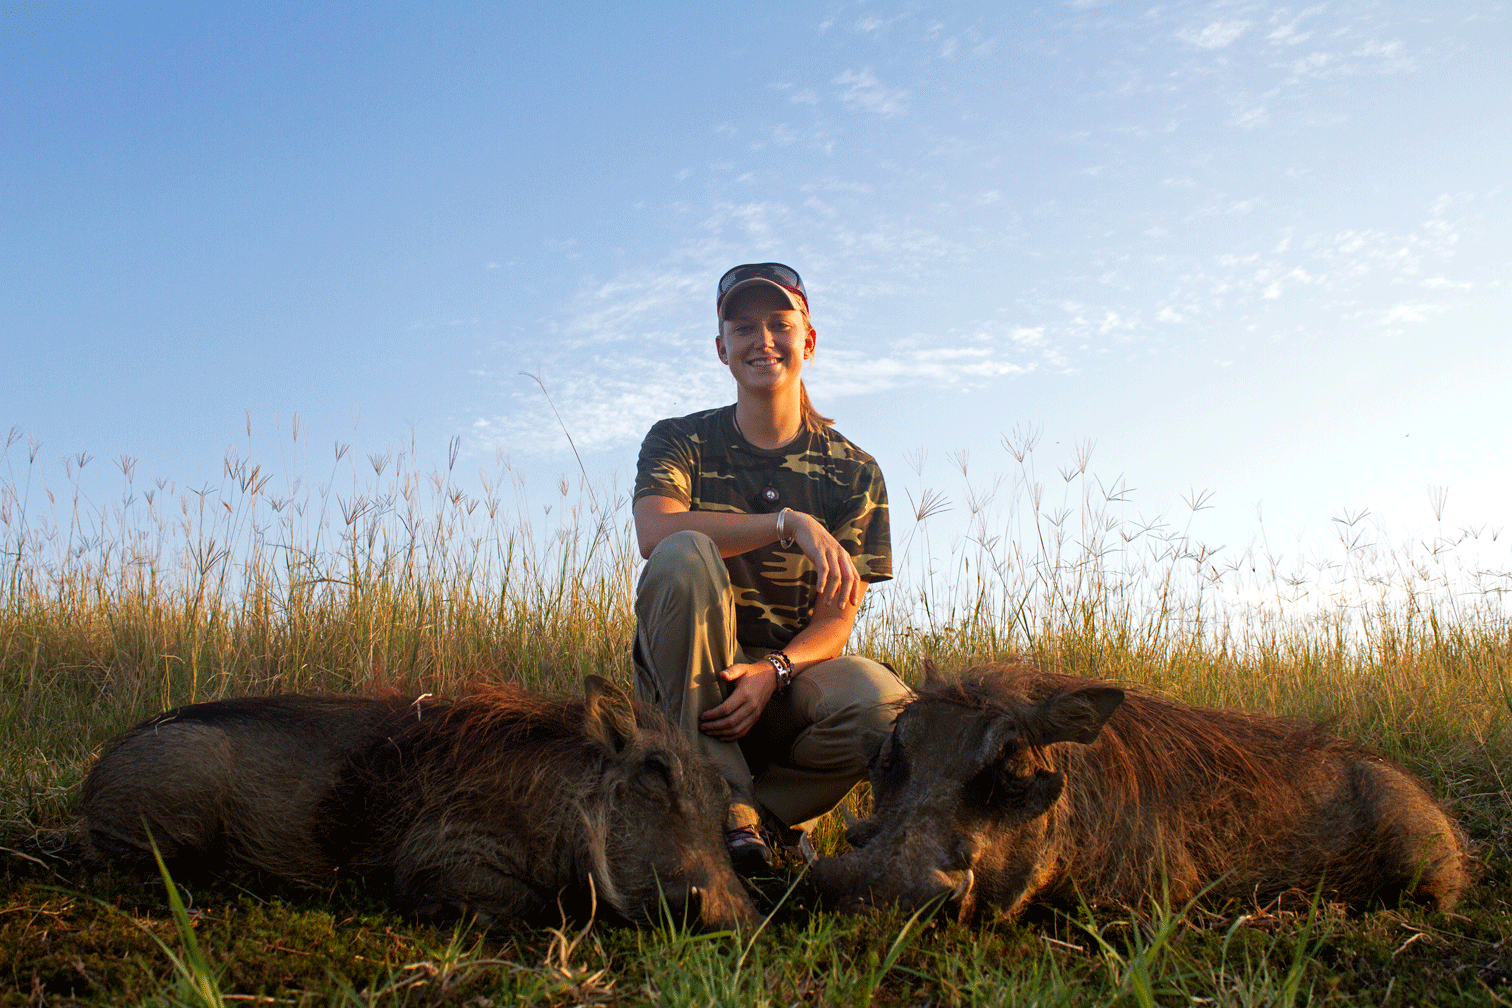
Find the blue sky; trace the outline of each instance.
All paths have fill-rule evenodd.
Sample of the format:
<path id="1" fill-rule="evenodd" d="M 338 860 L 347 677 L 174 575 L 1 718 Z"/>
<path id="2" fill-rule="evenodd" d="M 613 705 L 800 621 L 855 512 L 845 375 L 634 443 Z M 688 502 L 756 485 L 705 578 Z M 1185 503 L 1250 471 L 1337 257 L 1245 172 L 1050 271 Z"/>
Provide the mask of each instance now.
<path id="1" fill-rule="evenodd" d="M 595 477 L 629 477 L 639 439 L 653 420 L 731 401 L 732 385 L 712 354 L 714 281 L 730 264 L 780 259 L 805 275 L 821 337 L 809 388 L 840 429 L 880 459 L 899 503 L 906 488 L 939 484 L 959 503 L 948 458 L 964 450 L 976 475 L 1014 470 L 1000 437 L 1022 423 L 1042 426 L 1041 470 L 1050 472 L 1095 440 L 1089 472 L 1136 487 L 1141 510 L 1172 511 L 1195 489 L 1213 492 L 1202 535 L 1235 549 L 1254 533 L 1256 504 L 1278 536 L 1331 535 L 1333 515 L 1367 509 L 1393 535 L 1417 535 L 1433 523 L 1427 487 L 1448 486 L 1447 520 L 1495 529 L 1507 520 L 1512 249 L 1510 15 L 1505 3 L 1072 3 L 464 4 L 8 4 L 2 16 L 6 67 L 0 94 L 5 372 L 0 421 L 35 436 L 50 467 L 72 453 L 137 457 L 139 472 L 192 485 L 217 481 L 226 446 L 245 443 L 248 416 L 269 457 L 296 412 L 308 433 L 374 453 L 411 438 L 434 460 L 460 435 L 466 462 L 490 465 L 498 450 L 543 486 L 577 464 L 529 372 L 540 375 Z M 904 462 L 928 449 L 923 476 Z"/>

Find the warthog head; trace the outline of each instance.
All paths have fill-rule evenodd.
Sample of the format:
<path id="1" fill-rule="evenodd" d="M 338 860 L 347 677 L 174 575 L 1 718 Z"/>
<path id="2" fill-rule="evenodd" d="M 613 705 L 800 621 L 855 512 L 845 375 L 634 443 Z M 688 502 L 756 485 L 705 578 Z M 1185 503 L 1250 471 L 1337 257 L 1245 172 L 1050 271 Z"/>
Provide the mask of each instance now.
<path id="1" fill-rule="evenodd" d="M 1046 814 L 1061 796 L 1066 780 L 1046 756 L 1045 748 L 1062 742 L 1091 743 L 1124 697 L 1121 689 L 1095 686 L 1061 694 L 1037 703 L 981 702 L 946 687 L 927 665 L 926 693 L 903 708 L 891 734 L 881 739 L 868 767 L 875 807 L 869 820 L 852 824 L 847 837 L 856 849 L 838 858 L 823 858 L 815 867 L 815 880 L 828 900 L 844 911 L 857 912 L 872 906 L 893 905 L 912 911 L 937 900 L 954 903 L 962 920 L 972 915 L 980 902 L 1010 911 L 1047 870 Z"/>
<path id="2" fill-rule="evenodd" d="M 701 920 L 710 927 L 735 927 L 755 920 L 754 910 L 730 863 L 723 837 L 729 799 L 729 787 L 711 763 L 696 756 L 678 732 L 647 707 L 636 708 L 614 685 L 593 675 L 586 680 L 585 729 L 612 753 L 599 785 L 599 821 L 589 812 L 590 832 L 603 831 L 603 855 L 593 874 L 610 891 L 603 894 L 625 916 L 639 923 L 656 921 L 664 906 L 674 919 Z"/>
<path id="3" fill-rule="evenodd" d="M 755 913 L 729 861 L 722 835 L 729 790 L 717 771 L 650 707 L 637 706 L 616 686 L 596 676 L 587 676 L 582 704 L 554 702 L 517 693 L 474 696 L 415 726 L 381 756 L 410 769 L 402 773 L 380 768 L 378 778 L 392 782 L 399 826 L 392 847 L 381 846 L 377 863 L 392 866 L 397 901 L 403 910 L 428 919 L 474 916 L 485 922 L 508 920 L 532 906 L 549 914 L 555 905 L 583 913 L 591 904 L 637 923 L 657 922 L 665 915 L 722 929 L 752 920 Z"/>

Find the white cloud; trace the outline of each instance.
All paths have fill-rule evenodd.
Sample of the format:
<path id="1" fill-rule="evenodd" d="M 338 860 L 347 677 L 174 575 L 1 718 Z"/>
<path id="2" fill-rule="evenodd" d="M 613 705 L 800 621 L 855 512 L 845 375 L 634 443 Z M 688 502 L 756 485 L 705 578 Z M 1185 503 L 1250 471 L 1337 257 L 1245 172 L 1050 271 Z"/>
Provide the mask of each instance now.
<path id="1" fill-rule="evenodd" d="M 1292 73 L 1299 75 L 1320 75 L 1332 65 L 1337 63 L 1336 57 L 1332 54 L 1324 52 L 1313 52 L 1307 56 L 1292 62 L 1289 67 Z"/>
<path id="2" fill-rule="evenodd" d="M 1133 328 L 1135 323 L 1120 316 L 1117 312 L 1109 310 L 1105 312 L 1103 320 L 1097 324 L 1097 330 L 1099 334 L 1104 335 Z"/>
<path id="3" fill-rule="evenodd" d="M 1302 21 L 1324 11 L 1324 5 L 1318 5 L 1304 10 L 1287 20 L 1290 11 L 1285 8 L 1272 13 L 1271 22 L 1278 26 L 1269 34 L 1268 39 L 1276 44 L 1299 44 L 1313 35 L 1312 31 L 1300 31 L 1299 27 Z"/>
<path id="4" fill-rule="evenodd" d="M 869 68 L 858 71 L 845 71 L 833 79 L 832 83 L 846 86 L 839 94 L 840 101 L 850 109 L 869 112 L 886 117 L 891 117 L 907 111 L 907 91 L 889 88 L 881 84 Z"/>
<path id="5" fill-rule="evenodd" d="M 1009 335 L 1006 343 L 1000 338 L 986 345 L 963 346 L 931 342 L 927 346 L 911 347 L 903 340 L 873 353 L 838 352 L 816 355 L 815 364 L 805 379 L 816 397 L 837 397 L 873 394 L 920 386 L 966 389 L 978 388 L 997 380 L 1025 375 L 1037 370 L 1047 356 L 1032 345 L 1026 347 Z"/>
<path id="6" fill-rule="evenodd" d="M 1216 49 L 1226 47 L 1243 35 L 1250 25 L 1249 21 L 1232 20 L 1215 22 L 1204 25 L 1194 25 L 1184 28 L 1176 33 L 1176 37 L 1191 46 L 1202 49 Z"/>
<path id="7" fill-rule="evenodd" d="M 1425 321 L 1432 315 L 1444 310 L 1440 305 L 1422 302 L 1400 303 L 1386 311 L 1382 318 L 1382 324 L 1389 326 L 1407 323 L 1416 323 Z"/>
<path id="8" fill-rule="evenodd" d="M 771 102 L 767 112 L 730 121 L 728 141 L 715 134 L 695 185 L 666 198 L 661 225 L 677 235 L 654 268 L 607 273 L 559 308 L 526 366 L 540 365 L 572 434 L 585 447 L 633 443 L 656 418 L 730 401 L 731 381 L 712 356 L 711 283 L 730 263 L 778 259 L 799 266 L 816 295 L 822 352 L 808 374 L 816 395 L 831 398 L 908 388 L 972 389 L 1011 379 L 1152 353 L 1228 367 L 1240 343 L 1364 339 L 1390 327 L 1421 323 L 1463 296 L 1472 276 L 1453 257 L 1469 211 L 1464 195 L 1446 197 L 1414 226 L 1398 223 L 1399 193 L 1380 211 L 1346 199 L 1326 208 L 1288 177 L 1290 131 L 1275 130 L 1276 156 L 1253 173 L 1231 172 L 1211 150 L 1216 137 L 1257 145 L 1226 127 L 1289 120 L 1321 76 L 1405 59 L 1403 47 L 1361 40 L 1392 37 L 1392 26 L 1318 16 L 1319 8 L 1278 16 L 1231 4 L 1244 17 L 1206 17 L 1179 31 L 1193 8 L 1123 20 L 1145 43 L 1177 37 L 1189 50 L 1141 64 L 1141 86 L 1084 96 L 1133 110 L 1057 121 L 1051 139 L 1075 155 L 1043 161 L 1038 192 L 1034 175 L 1016 175 L 1029 134 L 988 136 L 979 125 L 991 109 L 961 90 L 931 89 L 926 102 L 881 80 L 873 69 L 926 64 L 947 83 L 975 79 L 962 43 L 949 64 L 933 58 L 965 33 L 943 28 L 913 42 L 914 64 L 897 58 L 904 31 L 845 36 L 850 62 L 817 67 L 810 78 L 772 86 L 798 105 Z M 561 445 L 553 419 L 536 408 L 533 384 L 484 423 L 489 438 L 512 447 Z M 889 305 L 938 298 L 938 320 L 909 315 L 911 332 L 887 342 L 857 334 L 893 331 Z M 833 101 L 852 111 L 894 119 L 896 146 L 875 147 L 864 121 L 830 115 Z M 1086 22 L 1110 22 L 1120 16 L 1106 7 Z M 745 150 L 754 137 L 766 146 L 757 156 Z"/>
<path id="9" fill-rule="evenodd" d="M 1078 295 L 1040 303 L 1030 288 L 987 323 L 923 331 L 864 347 L 824 340 L 806 378 L 819 401 L 923 387 L 971 390 L 1045 371 L 1076 373 L 1077 364 L 1122 346 L 1140 345 L 1142 352 L 1188 353 L 1200 343 L 1231 346 L 1237 334 L 1264 331 L 1265 313 L 1284 303 L 1335 334 L 1373 326 L 1398 327 L 1422 322 L 1444 308 L 1428 297 L 1382 303 L 1370 292 L 1398 277 L 1420 277 L 1428 263 L 1444 261 L 1454 249 L 1458 225 L 1447 215 L 1466 202 L 1461 196 L 1442 199 L 1421 226 L 1402 233 L 1374 227 L 1309 233 L 1293 227 L 1278 244 L 1271 230 L 1256 236 L 1269 251 L 1243 249 L 1199 260 L 1168 257 L 1169 291 L 1159 298 L 1142 298 L 1139 287 L 1158 286 L 1159 270 L 1132 286 L 1118 269 L 1099 268 L 1091 277 L 1050 277 L 1042 287 L 1066 286 Z M 733 394 L 727 373 L 713 361 L 713 320 L 705 318 L 709 279 L 730 262 L 758 256 L 789 257 L 795 233 L 830 250 L 806 260 L 830 265 L 822 302 L 831 320 L 856 316 L 872 300 L 943 275 L 951 263 L 970 261 L 983 247 L 933 226 L 891 214 L 858 215 L 874 194 L 848 180 L 803 186 L 860 203 L 838 207 L 810 194 L 802 207 L 772 200 L 718 203 L 701 217 L 706 238 L 688 242 L 671 265 L 625 274 L 585 289 L 552 328 L 555 352 L 541 367 L 572 436 L 583 449 L 632 445 L 656 419 L 728 402 Z M 560 449 L 566 442 L 533 387 L 511 392 L 516 411 L 489 418 L 473 437 L 515 449 Z M 1434 272 L 1417 290 L 1452 293 L 1457 282 Z M 1213 204 L 1230 212 L 1241 209 L 1232 198 Z M 1227 367 L 1232 358 L 1220 350 L 1216 366 Z"/>

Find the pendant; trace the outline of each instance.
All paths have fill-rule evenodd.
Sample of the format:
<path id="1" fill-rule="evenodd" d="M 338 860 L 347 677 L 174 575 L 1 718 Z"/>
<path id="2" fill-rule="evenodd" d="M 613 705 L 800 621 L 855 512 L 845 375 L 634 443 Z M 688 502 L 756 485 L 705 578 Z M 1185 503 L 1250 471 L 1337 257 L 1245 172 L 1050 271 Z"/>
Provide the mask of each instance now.
<path id="1" fill-rule="evenodd" d="M 777 501 L 779 497 L 779 493 L 775 487 L 769 485 L 763 490 L 761 495 L 767 502 L 772 503 Z"/>

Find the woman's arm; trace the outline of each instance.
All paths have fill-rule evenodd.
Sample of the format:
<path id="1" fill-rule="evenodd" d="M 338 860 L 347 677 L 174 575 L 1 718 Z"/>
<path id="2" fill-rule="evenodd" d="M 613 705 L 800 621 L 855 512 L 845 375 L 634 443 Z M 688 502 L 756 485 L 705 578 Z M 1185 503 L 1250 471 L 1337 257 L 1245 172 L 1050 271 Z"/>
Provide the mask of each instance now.
<path id="1" fill-rule="evenodd" d="M 643 558 L 647 558 L 666 536 L 678 531 L 693 530 L 709 535 L 719 549 L 722 557 L 737 556 L 779 540 L 775 514 L 741 514 L 691 510 L 672 498 L 649 494 L 634 502 L 633 511 L 638 542 Z M 858 608 L 865 585 L 848 553 L 816 517 L 788 509 L 785 528 L 816 569 L 819 601 L 814 614 L 816 620 L 826 603 L 839 607 Z"/>
<path id="2" fill-rule="evenodd" d="M 809 624 L 793 638 L 783 650 L 792 662 L 795 676 L 809 666 L 842 655 L 850 636 L 867 584 L 858 580 L 859 587 L 857 602 L 853 605 L 842 605 L 821 601 L 816 605 Z M 770 666 L 769 662 L 760 663 Z"/>
<path id="3" fill-rule="evenodd" d="M 754 663 L 733 665 L 721 672 L 721 678 L 736 682 L 735 688 L 725 702 L 701 714 L 701 729 L 707 734 L 722 741 L 734 741 L 749 732 L 777 688 L 776 672 L 770 662 L 762 660 Z M 855 605 L 838 605 L 832 602 L 817 604 L 810 622 L 783 650 L 792 662 L 795 679 L 805 668 L 842 654 L 853 628 L 860 604 L 859 597 Z M 861 581 L 859 594 L 864 595 L 866 584 Z"/>
<path id="4" fill-rule="evenodd" d="M 668 496 L 648 495 L 634 502 L 633 513 L 638 543 L 643 559 L 648 559 L 655 548 L 667 536 L 679 531 L 692 530 L 707 534 L 718 546 L 722 557 L 736 556 L 779 540 L 775 514 L 741 514 L 712 511 L 693 511 Z"/>

